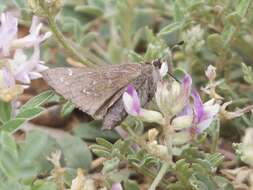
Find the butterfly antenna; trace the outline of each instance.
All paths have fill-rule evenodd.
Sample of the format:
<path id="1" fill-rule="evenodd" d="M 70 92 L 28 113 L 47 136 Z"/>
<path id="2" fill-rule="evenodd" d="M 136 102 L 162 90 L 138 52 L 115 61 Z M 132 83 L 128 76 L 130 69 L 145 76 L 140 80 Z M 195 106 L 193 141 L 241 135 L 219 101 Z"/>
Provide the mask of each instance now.
<path id="1" fill-rule="evenodd" d="M 172 74 L 173 73 L 168 72 L 169 75 L 176 81 L 181 84 L 183 83 Z"/>

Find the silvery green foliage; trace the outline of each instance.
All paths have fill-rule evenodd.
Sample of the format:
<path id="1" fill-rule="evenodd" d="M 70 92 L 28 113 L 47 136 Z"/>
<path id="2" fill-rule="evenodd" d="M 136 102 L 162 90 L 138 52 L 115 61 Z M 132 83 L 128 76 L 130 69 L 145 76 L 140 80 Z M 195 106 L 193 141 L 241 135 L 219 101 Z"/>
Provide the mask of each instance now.
<path id="1" fill-rule="evenodd" d="M 192 146 L 187 148 L 183 150 L 182 154 L 180 156 L 184 158 L 176 161 L 175 165 L 170 168 L 170 172 L 177 177 L 177 181 L 173 182 L 168 180 L 162 180 L 159 187 L 166 188 L 175 190 L 179 190 L 183 189 L 188 190 L 195 189 L 200 190 L 205 189 L 209 190 L 216 189 L 220 189 L 229 190 L 233 189 L 232 185 L 230 184 L 228 180 L 220 176 L 216 175 L 217 167 L 223 162 L 224 158 L 220 153 L 211 154 L 200 151 L 197 147 Z M 116 173 L 120 161 L 128 161 L 131 167 L 138 168 L 139 171 L 146 171 L 149 177 L 154 178 L 155 176 L 154 172 L 158 172 L 161 162 L 154 156 L 149 154 L 143 150 L 136 151 L 131 148 L 130 142 L 126 141 L 119 140 L 113 144 L 109 142 L 104 139 L 98 138 L 96 145 L 92 145 L 91 148 L 95 154 L 99 156 L 108 158 L 109 160 L 104 163 L 103 171 L 105 171 L 104 175 L 108 178 L 115 179 L 115 171 Z M 124 177 L 120 180 L 125 180 Z"/>
<path id="2" fill-rule="evenodd" d="M 252 9 L 251 0 L 151 0 L 147 1 L 139 0 L 65 0 L 64 5 L 56 17 L 56 21 L 59 27 L 80 52 L 91 62 L 97 64 L 109 63 L 116 64 L 121 63 L 150 61 L 157 58 L 164 57 L 168 52 L 168 46 L 172 47 L 173 65 L 176 69 L 176 75 L 180 75 L 182 70 L 186 70 L 191 74 L 199 87 L 205 82 L 202 73 L 210 63 L 217 67 L 217 78 L 221 78 L 220 93 L 225 97 L 236 100 L 236 106 L 244 106 L 248 101 L 253 99 L 252 92 L 240 89 L 240 81 L 245 80 L 245 85 L 252 85 L 252 69 L 248 65 L 253 62 L 253 42 L 251 31 L 253 24 L 253 16 L 248 10 Z M 43 165 L 46 161 L 46 154 L 42 155 L 37 151 L 51 148 L 58 143 L 50 140 L 43 134 L 33 133 L 29 135 L 31 143 L 17 144 L 10 135 L 3 131 L 13 132 L 19 129 L 22 124 L 40 114 L 45 109 L 41 106 L 53 97 L 53 92 L 45 92 L 27 103 L 17 112 L 17 117 L 13 117 L 13 107 L 10 103 L 0 102 L 0 124 L 3 129 L 0 136 L 1 140 L 0 151 L 1 155 L 0 182 L 0 189 L 30 189 L 39 190 L 44 189 L 55 190 L 57 185 L 48 179 L 38 180 L 33 181 L 36 176 L 40 174 L 40 170 L 49 171 L 48 163 Z M 104 165 L 104 170 L 110 175 L 117 170 L 121 161 L 126 161 L 134 168 L 141 173 L 146 173 L 149 177 L 154 178 L 161 164 L 161 160 L 154 155 L 150 155 L 144 150 L 135 149 L 131 137 L 127 140 L 117 140 L 114 144 L 107 140 L 114 141 L 119 138 L 115 133 L 100 132 L 98 125 L 85 123 L 74 131 L 74 135 L 91 141 L 98 136 L 103 137 L 98 139 L 96 144 L 91 146 L 94 153 L 101 157 L 105 157 L 109 159 Z M 178 180 L 171 182 L 163 179 L 160 184 L 163 189 L 233 189 L 226 179 L 216 175 L 217 168 L 224 158 L 218 153 L 212 154 L 202 152 L 195 146 L 183 147 L 178 151 L 180 158 L 170 170 Z M 51 48 L 60 48 L 56 53 L 56 64 L 61 66 L 66 65 L 69 55 L 52 39 L 43 48 L 43 60 L 50 62 L 52 58 Z M 4 11 L 10 6 L 16 5 L 21 12 L 20 21 L 25 25 L 31 21 L 31 10 L 24 0 L 0 1 L 0 12 Z M 80 158 L 74 157 L 81 149 L 75 149 L 75 154 L 67 151 L 68 144 L 61 143 L 63 154 L 67 154 L 68 164 L 73 167 L 81 164 L 84 168 L 89 165 L 91 159 L 89 151 L 79 156 L 88 162 L 78 163 Z M 243 126 L 252 126 L 253 116 L 244 116 L 243 120 L 238 119 L 228 125 L 230 130 L 225 131 L 241 130 Z M 73 106 L 68 102 L 63 106 L 62 115 L 68 115 L 73 110 Z M 125 189 L 134 189 L 137 185 L 122 178 Z M 138 123 L 135 129 L 137 134 L 142 134 L 145 130 L 142 123 Z M 83 145 L 79 138 L 69 141 L 75 144 Z M 42 0 L 32 1 L 35 7 Z M 184 44 L 174 45 L 183 40 Z M 35 160 L 41 156 L 42 161 Z M 225 123 L 221 129 L 226 128 Z M 42 16 L 46 16 L 42 10 Z M 241 66 L 242 62 L 246 63 Z"/>

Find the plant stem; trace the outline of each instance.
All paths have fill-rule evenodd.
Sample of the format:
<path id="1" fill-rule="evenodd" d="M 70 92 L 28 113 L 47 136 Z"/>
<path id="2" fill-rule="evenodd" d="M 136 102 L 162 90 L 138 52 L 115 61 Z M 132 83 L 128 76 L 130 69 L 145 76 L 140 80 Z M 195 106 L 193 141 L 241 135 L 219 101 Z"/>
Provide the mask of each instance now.
<path id="1" fill-rule="evenodd" d="M 162 166 L 158 173 L 153 182 L 149 188 L 149 190 L 156 190 L 156 188 L 159 184 L 163 177 L 166 173 L 169 166 L 169 163 L 165 162 L 162 164 Z"/>
<path id="2" fill-rule="evenodd" d="M 57 39 L 60 44 L 72 55 L 76 57 L 80 62 L 86 65 L 92 66 L 93 65 L 89 60 L 85 58 L 72 46 L 70 42 L 68 42 L 64 35 L 62 33 L 58 28 L 53 17 L 50 14 L 47 19 L 48 19 L 49 27 L 50 25 L 51 30 Z"/>
<path id="3" fill-rule="evenodd" d="M 174 130 L 173 126 L 170 125 L 170 119 L 171 119 L 170 117 L 166 117 L 166 121 L 164 126 L 163 124 L 163 132 L 165 139 L 165 145 L 167 146 L 168 152 L 169 161 L 172 166 L 173 164 L 173 154 L 172 147 L 173 149 L 172 139 L 173 141 L 172 136 L 174 132 Z"/>
<path id="4" fill-rule="evenodd" d="M 220 132 L 220 120 L 218 119 L 214 122 L 216 122 L 215 129 L 212 139 L 211 152 L 211 153 L 215 153 L 218 145 L 218 143 Z"/>

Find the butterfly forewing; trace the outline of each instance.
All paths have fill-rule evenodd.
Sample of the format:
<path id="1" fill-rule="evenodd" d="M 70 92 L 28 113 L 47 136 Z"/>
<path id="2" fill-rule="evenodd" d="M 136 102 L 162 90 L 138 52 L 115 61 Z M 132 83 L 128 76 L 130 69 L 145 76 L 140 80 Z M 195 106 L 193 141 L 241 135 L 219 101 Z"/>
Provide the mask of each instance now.
<path id="1" fill-rule="evenodd" d="M 122 89 L 124 88 L 142 74 L 141 65 L 137 64 L 124 64 L 120 65 L 115 65 L 105 66 L 97 68 L 60 68 L 50 69 L 43 72 L 43 77 L 49 85 L 65 98 L 71 101 L 79 108 L 83 111 L 87 113 L 96 119 L 102 119 L 106 113 L 110 106 L 114 104 L 122 94 L 124 90 Z"/>

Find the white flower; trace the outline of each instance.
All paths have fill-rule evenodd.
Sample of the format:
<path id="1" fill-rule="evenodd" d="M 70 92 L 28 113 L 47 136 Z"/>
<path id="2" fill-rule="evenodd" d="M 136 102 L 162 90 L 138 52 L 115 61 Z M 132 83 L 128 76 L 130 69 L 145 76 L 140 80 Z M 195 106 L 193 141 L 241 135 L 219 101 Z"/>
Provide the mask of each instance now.
<path id="1" fill-rule="evenodd" d="M 29 84 L 31 81 L 31 79 L 36 79 L 42 77 L 42 75 L 38 72 L 41 72 L 49 68 L 40 63 L 40 53 L 39 46 L 35 46 L 34 49 L 33 55 L 32 55 L 29 60 L 26 55 L 24 53 L 22 49 L 18 49 L 15 51 L 14 58 L 9 60 L 9 61 L 14 78 L 18 81 L 24 84 Z"/>

